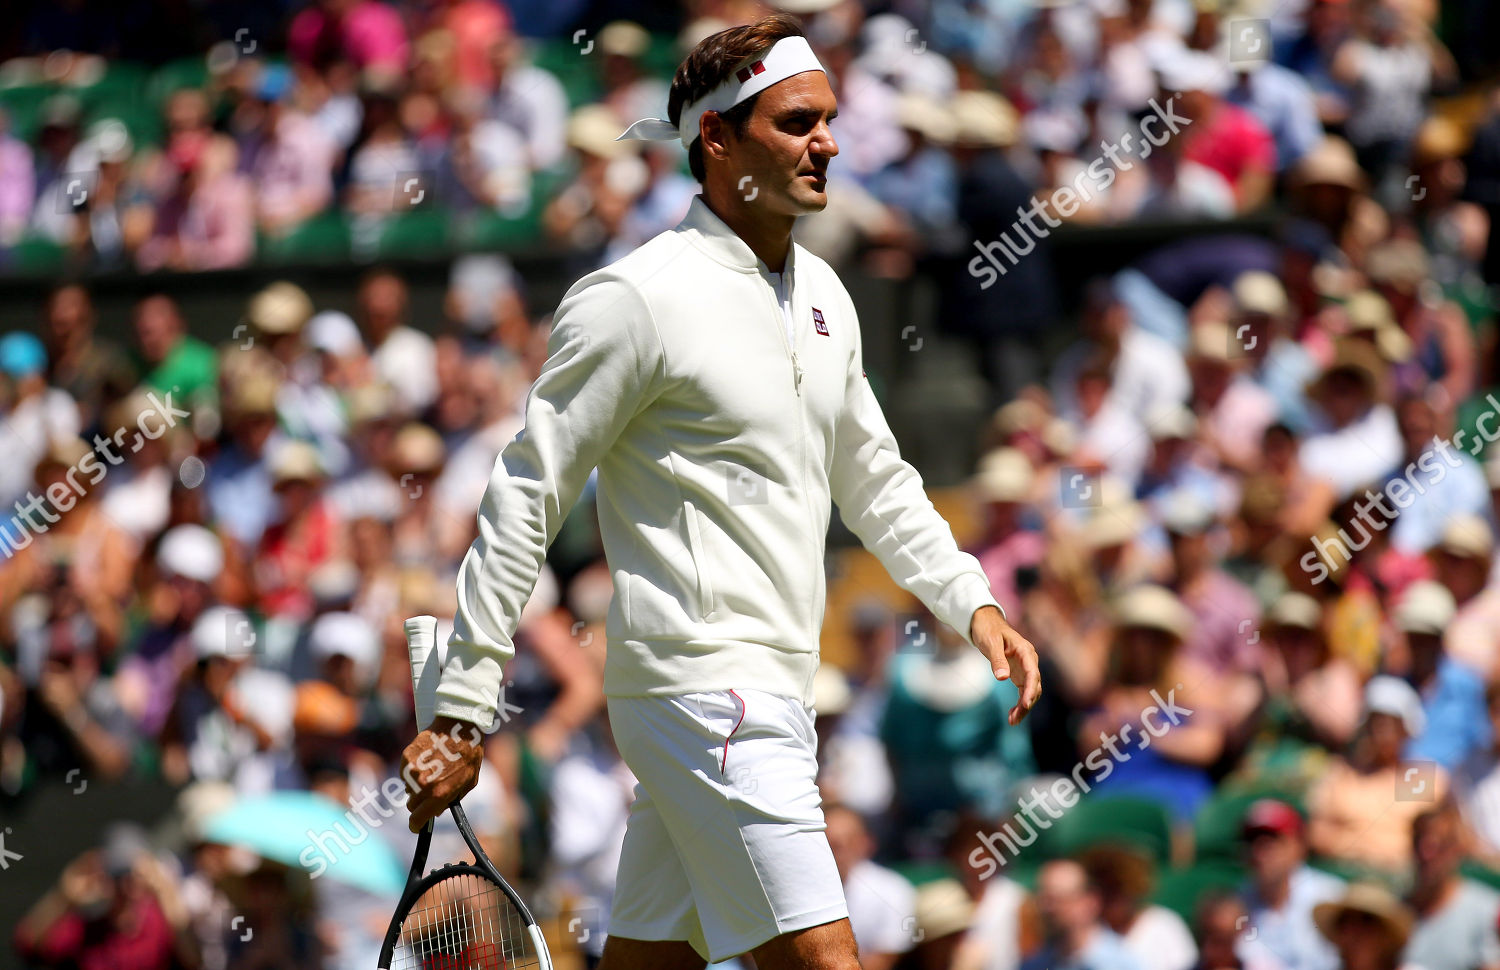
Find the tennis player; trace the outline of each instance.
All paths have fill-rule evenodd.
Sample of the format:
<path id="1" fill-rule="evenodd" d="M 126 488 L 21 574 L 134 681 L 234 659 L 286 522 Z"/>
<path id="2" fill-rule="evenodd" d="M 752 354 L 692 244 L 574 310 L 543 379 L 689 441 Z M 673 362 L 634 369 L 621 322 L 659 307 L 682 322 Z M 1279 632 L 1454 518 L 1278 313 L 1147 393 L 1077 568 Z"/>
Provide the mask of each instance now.
<path id="1" fill-rule="evenodd" d="M 609 719 L 619 750 L 639 781 L 623 847 L 603 966 L 607 970 L 692 970 L 749 951 L 762 970 L 853 970 L 860 966 L 817 792 L 812 696 L 825 603 L 824 551 L 832 503 L 894 578 L 988 658 L 998 679 L 1014 678 L 1020 696 L 1008 719 L 1017 725 L 1041 694 L 1035 650 L 1005 619 L 975 558 L 962 552 L 899 451 L 865 376 L 856 309 L 831 267 L 790 240 L 795 220 L 824 208 L 837 104 L 827 77 L 794 19 L 776 16 L 709 36 L 679 66 L 670 90 L 668 118 L 637 121 L 621 138 L 681 140 L 702 189 L 681 224 L 572 286 L 556 313 L 547 361 L 525 404 L 525 428 L 500 454 L 479 511 L 477 536 L 457 579 L 457 612 L 436 702 L 437 721 L 405 750 L 413 831 L 473 785 L 481 762 L 478 732 L 491 729 L 517 622 L 558 528 L 596 466 L 601 535 L 615 590 L 608 617 L 605 683 Z"/>

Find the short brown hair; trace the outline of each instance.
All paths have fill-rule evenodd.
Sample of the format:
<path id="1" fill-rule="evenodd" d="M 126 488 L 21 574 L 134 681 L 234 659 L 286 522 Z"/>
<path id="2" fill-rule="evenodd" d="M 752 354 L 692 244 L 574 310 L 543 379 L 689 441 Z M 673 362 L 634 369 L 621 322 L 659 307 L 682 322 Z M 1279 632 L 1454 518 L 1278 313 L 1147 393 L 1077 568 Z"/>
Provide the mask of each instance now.
<path id="1" fill-rule="evenodd" d="M 799 20 L 787 14 L 772 14 L 752 24 L 727 29 L 711 35 L 700 42 L 677 69 L 671 85 L 668 104 L 668 120 L 675 125 L 680 124 L 682 111 L 691 103 L 709 93 L 721 83 L 737 65 L 768 50 L 779 40 L 793 36 L 805 36 Z M 758 99 L 758 93 L 723 113 L 722 117 L 741 135 Z M 701 184 L 705 179 L 700 140 L 695 137 L 689 148 L 689 164 L 693 175 Z"/>

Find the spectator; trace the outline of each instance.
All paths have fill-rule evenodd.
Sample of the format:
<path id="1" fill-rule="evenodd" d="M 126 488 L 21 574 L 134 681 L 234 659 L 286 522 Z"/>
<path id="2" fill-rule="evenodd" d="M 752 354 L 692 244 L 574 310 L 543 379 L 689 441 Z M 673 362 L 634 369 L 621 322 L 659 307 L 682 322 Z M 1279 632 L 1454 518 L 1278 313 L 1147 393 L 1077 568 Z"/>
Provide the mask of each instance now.
<path id="1" fill-rule="evenodd" d="M 1495 682 L 1500 655 L 1500 589 L 1490 582 L 1493 551 L 1493 533 L 1487 520 L 1469 515 L 1455 517 L 1445 525 L 1438 543 L 1431 552 L 1436 578 L 1453 596 L 1458 610 L 1443 633 L 1444 648 L 1448 657 L 1479 671 L 1487 683 Z"/>
<path id="2" fill-rule="evenodd" d="M 1438 765 L 1420 765 L 1409 769 L 1401 754 L 1409 738 L 1421 738 L 1426 725 L 1419 695 L 1401 679 L 1380 674 L 1366 685 L 1363 727 L 1350 759 L 1335 762 L 1309 796 L 1309 845 L 1321 855 L 1388 875 L 1401 872 L 1411 861 L 1410 827 L 1426 801 L 1415 797 L 1432 791 L 1435 800 L 1445 797 L 1449 788 L 1448 773 Z"/>
<path id="3" fill-rule="evenodd" d="M 277 447 L 276 426 L 277 382 L 269 375 L 256 373 L 238 382 L 225 394 L 224 406 L 225 444 L 209 465 L 206 485 L 209 508 L 215 521 L 241 546 L 251 549 L 258 543 L 274 512 L 269 455 Z"/>
<path id="4" fill-rule="evenodd" d="M 1404 636 L 1409 665 L 1405 679 L 1420 692 L 1427 728 L 1421 737 L 1409 741 L 1404 756 L 1411 760 L 1432 760 L 1451 772 L 1472 755 L 1489 747 L 1493 739 L 1484 704 L 1484 681 L 1479 672 L 1443 653 L 1442 633 L 1456 613 L 1452 595 L 1439 583 L 1425 579 L 1409 585 L 1394 606 L 1395 625 Z"/>
<path id="5" fill-rule="evenodd" d="M 1351 884 L 1341 899 L 1318 904 L 1314 909 L 1314 918 L 1322 935 L 1332 942 L 1338 951 L 1340 970 L 1394 970 L 1401 965 L 1401 953 L 1411 933 L 1412 915 L 1408 908 L 1381 886 L 1368 883 Z"/>
<path id="6" fill-rule="evenodd" d="M 407 325 L 408 299 L 406 284 L 395 272 L 383 269 L 370 272 L 361 281 L 356 298 L 358 307 L 356 316 L 369 349 L 376 376 L 397 391 L 399 406 L 411 413 L 418 413 L 432 403 L 437 393 L 435 374 L 435 349 L 431 338 Z"/>
<path id="7" fill-rule="evenodd" d="M 1205 53 L 1185 52 L 1163 69 L 1163 91 L 1178 91 L 1180 96 L 1172 99 L 1172 112 L 1180 112 L 1190 126 L 1182 135 L 1184 160 L 1219 174 L 1233 190 L 1234 212 L 1248 212 L 1259 208 L 1269 196 L 1276 168 L 1276 149 L 1270 133 L 1255 115 L 1223 99 L 1232 82 L 1221 63 Z"/>
<path id="8" fill-rule="evenodd" d="M 1100 845 L 1085 851 L 1079 859 L 1100 897 L 1102 922 L 1121 938 L 1138 965 L 1145 970 L 1190 970 L 1198 960 L 1198 949 L 1186 924 L 1174 911 L 1148 902 L 1153 886 L 1152 862 L 1145 853 L 1124 846 Z"/>
<path id="9" fill-rule="evenodd" d="M 1500 686 L 1492 683 L 1486 689 L 1485 698 L 1492 739 L 1489 745 L 1472 753 L 1455 774 L 1455 800 L 1467 825 L 1474 837 L 1471 852 L 1490 866 L 1500 859 L 1500 802 L 1496 801 L 1500 775 L 1496 769 L 1500 762 L 1500 694 Z"/>
<path id="10" fill-rule="evenodd" d="M 1090 880 L 1086 869 L 1075 860 L 1063 859 L 1046 862 L 1037 875 L 1037 900 L 1044 933 L 1044 945 L 1022 963 L 1023 970 L 1070 970 L 1087 967 L 1091 970 L 1136 970 L 1141 966 L 1123 940 L 1104 924 L 1101 914 L 1102 905 L 1099 890 Z"/>
<path id="11" fill-rule="evenodd" d="M 1277 965 L 1241 957 L 1237 951 L 1240 939 L 1245 936 L 1249 918 L 1246 908 L 1241 900 L 1232 895 L 1211 893 L 1201 899 L 1195 908 L 1194 922 L 1194 939 L 1198 947 L 1199 957 L 1194 970 L 1266 970 Z"/>
<path id="12" fill-rule="evenodd" d="M 1161 802 L 1178 819 L 1190 818 L 1213 788 L 1207 770 L 1222 754 L 1226 728 L 1208 699 L 1214 694 L 1211 676 L 1189 658 L 1181 656 L 1181 644 L 1193 624 L 1192 615 L 1174 594 L 1160 586 L 1138 586 L 1119 597 L 1114 612 L 1115 643 L 1109 654 L 1108 669 L 1101 694 L 1076 733 L 1080 758 L 1099 748 L 1121 742 L 1130 746 L 1129 757 L 1110 761 L 1108 771 L 1096 771 L 1095 786 L 1111 795 L 1135 794 Z M 1161 713 L 1160 706 L 1164 697 L 1181 698 L 1187 713 Z M 1164 727 L 1158 733 L 1141 712 L 1152 709 Z M 1153 730 L 1149 740 L 1138 732 L 1140 723 Z"/>
<path id="13" fill-rule="evenodd" d="M 1321 603 L 1306 594 L 1293 591 L 1281 595 L 1258 624 L 1266 649 L 1261 652 L 1261 676 L 1267 697 L 1257 723 L 1256 737 L 1243 759 L 1240 777 L 1249 782 L 1274 783 L 1299 791 L 1320 777 L 1334 753 L 1342 751 L 1355 734 L 1362 703 L 1362 684 L 1358 671 L 1348 661 L 1331 653 L 1325 630 L 1325 611 Z"/>
<path id="14" fill-rule="evenodd" d="M 261 536 L 256 554 L 257 582 L 260 610 L 271 616 L 283 615 L 306 621 L 313 607 L 306 581 L 319 565 L 341 557 L 346 542 L 343 525 L 329 501 L 319 494 L 325 477 L 315 448 L 303 442 L 290 441 L 280 446 L 270 460 L 270 478 L 279 508 Z"/>
<path id="15" fill-rule="evenodd" d="M 172 393 L 177 401 L 185 401 L 191 406 L 212 398 L 217 378 L 217 368 L 213 349 L 200 339 L 188 333 L 186 323 L 175 300 L 169 296 L 159 293 L 145 297 L 136 304 L 132 317 L 136 346 L 136 358 L 142 384 L 160 394 Z"/>
<path id="16" fill-rule="evenodd" d="M 295 61 L 316 68 L 324 68 L 336 60 L 347 60 L 359 69 L 390 77 L 400 76 L 408 66 L 410 52 L 404 24 L 396 8 L 376 0 L 321 0 L 296 14 L 288 28 L 288 50 Z"/>
<path id="17" fill-rule="evenodd" d="M 285 235 L 328 207 L 333 200 L 333 169 L 340 147 L 314 116 L 304 113 L 292 102 L 290 78 L 285 70 L 268 67 L 263 70 L 257 93 L 265 108 L 260 123 L 259 141 L 250 159 L 250 173 L 254 182 L 257 226 L 263 231 L 273 235 Z"/>
<path id="18" fill-rule="evenodd" d="M 1016 702 L 1016 690 L 1010 681 L 996 682 L 987 662 L 950 629 L 934 624 L 918 637 L 936 639 L 932 647 L 899 653 L 892 661 L 890 691 L 879 733 L 891 762 L 896 791 L 895 810 L 899 827 L 919 841 L 946 814 L 968 809 L 987 815 L 998 814 L 1003 794 L 1011 783 L 1033 771 L 1033 760 L 1028 733 L 1007 725 L 1007 713 Z"/>
<path id="19" fill-rule="evenodd" d="M 1388 369 L 1375 350 L 1364 343 L 1346 338 L 1337 344 L 1334 360 L 1325 368 L 1310 391 L 1325 423 L 1302 443 L 1300 461 L 1309 473 L 1331 484 L 1338 498 L 1343 500 L 1368 483 L 1376 481 L 1399 462 L 1403 447 L 1393 412 L 1383 399 Z"/>
<path id="20" fill-rule="evenodd" d="M 1254 934 L 1242 934 L 1236 945 L 1236 953 L 1246 966 L 1277 965 L 1293 970 L 1330 970 L 1337 965 L 1337 954 L 1332 944 L 1321 936 L 1313 918 L 1315 906 L 1342 896 L 1345 883 L 1306 864 L 1308 847 L 1302 815 L 1288 803 L 1272 799 L 1259 799 L 1246 809 L 1241 828 L 1249 874 L 1241 893 Z"/>
<path id="21" fill-rule="evenodd" d="M 96 333 L 97 315 L 89 290 L 79 283 L 62 283 L 49 293 L 44 309 L 42 324 L 48 362 L 48 383 L 69 395 L 77 405 L 83 430 L 90 431 L 99 419 L 103 407 L 135 383 L 134 374 L 122 350 L 111 340 Z"/>
<path id="22" fill-rule="evenodd" d="M 565 145 L 565 126 L 568 114 L 567 96 L 558 80 L 549 72 L 523 60 L 521 39 L 512 31 L 507 31 L 488 49 L 493 85 L 489 90 L 489 116 L 520 133 L 525 142 L 527 163 L 533 171 L 551 168 L 562 159 Z"/>
<path id="23" fill-rule="evenodd" d="M 0 111 L 0 251 L 11 248 L 19 241 L 29 223 L 36 192 L 36 176 L 31 148 L 14 133 L 9 112 Z"/>
<path id="24" fill-rule="evenodd" d="M 1402 958 L 1407 962 L 1431 970 L 1453 970 L 1500 965 L 1500 936 L 1496 935 L 1500 917 L 1500 896 L 1495 890 L 1460 875 L 1459 866 L 1465 852 L 1461 819 L 1454 807 L 1446 803 L 1415 818 L 1411 834 L 1416 865 L 1415 882 L 1406 899 L 1416 918 Z"/>
<path id="25" fill-rule="evenodd" d="M 829 841 L 844 889 L 858 951 L 859 962 L 863 970 L 890 970 L 914 942 L 910 929 L 916 922 L 917 893 L 903 876 L 872 861 L 875 845 L 861 817 L 851 809 L 835 803 L 824 807 Z"/>
<path id="26" fill-rule="evenodd" d="M 0 463 L 0 508 L 6 508 L 24 496 L 38 462 L 56 439 L 75 438 L 82 432 L 80 415 L 76 402 L 64 391 L 47 385 L 46 374 L 48 360 L 45 348 L 38 338 L 24 331 L 13 331 L 0 338 L 0 374 L 5 377 L 3 410 L 0 414 L 6 434 L 8 462 Z"/>
<path id="27" fill-rule="evenodd" d="M 911 936 L 915 944 L 907 961 L 918 970 L 945 970 L 952 967 L 954 959 L 962 945 L 973 915 L 973 906 L 957 879 L 942 878 L 925 884 L 915 893 L 915 918 L 912 924 Z"/>
<path id="28" fill-rule="evenodd" d="M 1408 478 L 1409 491 L 1399 497 L 1407 500 L 1403 503 L 1392 500 L 1398 510 L 1391 532 L 1391 543 L 1400 553 L 1420 556 L 1437 544 L 1449 520 L 1458 516 L 1485 515 L 1489 502 L 1489 492 L 1479 465 L 1465 453 L 1451 448 L 1439 434 L 1438 416 L 1430 404 L 1422 398 L 1410 397 L 1401 401 L 1397 410 L 1398 425 L 1404 444 L 1404 454 L 1383 485 L 1389 496 L 1399 496 L 1394 481 Z"/>
<path id="29" fill-rule="evenodd" d="M 1249 673 L 1260 667 L 1260 652 L 1245 631 L 1258 617 L 1259 607 L 1249 590 L 1221 569 L 1212 549 L 1218 522 L 1213 510 L 1197 495 L 1183 490 L 1165 500 L 1164 522 L 1171 552 L 1174 591 L 1192 614 L 1191 628 L 1180 650 L 1184 660 L 1201 666 L 1220 678 Z"/>
<path id="30" fill-rule="evenodd" d="M 117 825 L 106 831 L 104 847 L 86 851 L 64 869 L 55 887 L 35 903 L 17 927 L 14 940 L 22 958 L 54 965 L 72 965 L 84 970 L 163 970 L 197 958 L 186 925 L 186 916 L 169 877 L 162 876 L 160 864 L 150 855 L 142 830 L 135 826 Z"/>

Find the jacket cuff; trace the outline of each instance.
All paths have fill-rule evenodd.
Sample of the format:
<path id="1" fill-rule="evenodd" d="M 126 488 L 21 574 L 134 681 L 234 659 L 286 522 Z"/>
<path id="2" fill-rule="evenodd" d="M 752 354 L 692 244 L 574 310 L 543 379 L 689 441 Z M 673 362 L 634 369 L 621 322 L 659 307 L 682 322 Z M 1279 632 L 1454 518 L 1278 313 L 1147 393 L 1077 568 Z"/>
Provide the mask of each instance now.
<path id="1" fill-rule="evenodd" d="M 968 572 L 961 575 L 950 582 L 940 595 L 935 612 L 938 618 L 956 630 L 970 646 L 975 646 L 971 638 L 972 617 L 977 610 L 988 605 L 995 606 L 1008 621 L 1004 609 L 994 598 L 987 580 L 982 573 Z"/>
<path id="2" fill-rule="evenodd" d="M 480 704 L 439 696 L 433 707 L 434 717 L 448 717 L 475 725 L 483 733 L 488 734 L 494 729 L 495 709 L 492 705 Z"/>

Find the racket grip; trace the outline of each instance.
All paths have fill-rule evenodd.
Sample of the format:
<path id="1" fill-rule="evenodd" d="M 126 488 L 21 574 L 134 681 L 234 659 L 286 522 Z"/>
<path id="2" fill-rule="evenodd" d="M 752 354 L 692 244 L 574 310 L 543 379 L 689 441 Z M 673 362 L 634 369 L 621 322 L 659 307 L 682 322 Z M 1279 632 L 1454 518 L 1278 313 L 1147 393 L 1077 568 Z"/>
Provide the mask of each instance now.
<path id="1" fill-rule="evenodd" d="M 407 618 L 404 625 L 412 678 L 417 730 L 425 730 L 433 720 L 437 689 L 441 676 L 441 665 L 437 662 L 436 647 L 437 619 L 429 614 Z"/>

